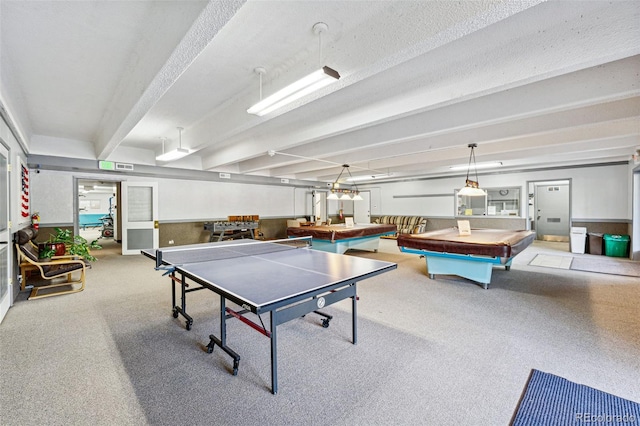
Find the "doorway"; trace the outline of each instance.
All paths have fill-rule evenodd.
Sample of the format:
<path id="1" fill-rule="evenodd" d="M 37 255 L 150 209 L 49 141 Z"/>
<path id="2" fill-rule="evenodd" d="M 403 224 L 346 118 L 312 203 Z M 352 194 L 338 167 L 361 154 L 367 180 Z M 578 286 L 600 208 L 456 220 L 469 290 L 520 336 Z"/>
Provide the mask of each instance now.
<path id="1" fill-rule="evenodd" d="M 366 224 L 371 223 L 371 197 L 369 191 L 363 191 L 358 193 L 362 198 L 362 200 L 357 200 L 353 201 L 354 222 L 358 224 Z"/>
<path id="2" fill-rule="evenodd" d="M 120 183 L 122 207 L 121 211 L 122 249 L 122 255 L 139 254 L 141 249 L 158 248 L 159 239 L 158 204 L 158 182 L 134 182 L 126 181 Z"/>
<path id="3" fill-rule="evenodd" d="M 76 185 L 77 193 L 76 220 L 77 228 L 75 233 L 89 241 L 96 241 L 105 249 L 115 249 L 120 253 L 120 245 L 117 241 L 118 218 L 117 201 L 120 186 L 120 182 L 101 180 L 76 178 Z"/>
<path id="4" fill-rule="evenodd" d="M 535 231 L 537 240 L 568 242 L 570 238 L 570 204 L 571 182 L 570 180 L 528 182 L 529 202 L 527 215 L 530 222 L 531 230 Z"/>
<path id="5" fill-rule="evenodd" d="M 8 157 L 9 159 L 8 149 L 0 142 L 0 240 L 0 322 L 3 320 L 12 302 L 12 294 L 9 263 L 11 242 L 9 226 L 9 165 Z"/>

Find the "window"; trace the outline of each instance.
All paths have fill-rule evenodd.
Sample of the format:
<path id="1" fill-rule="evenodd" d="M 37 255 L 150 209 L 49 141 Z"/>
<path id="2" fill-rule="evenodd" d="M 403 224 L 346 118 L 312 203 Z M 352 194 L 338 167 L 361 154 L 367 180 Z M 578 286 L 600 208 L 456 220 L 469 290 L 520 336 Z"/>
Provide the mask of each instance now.
<path id="1" fill-rule="evenodd" d="M 503 187 L 501 188 L 485 188 L 486 196 L 464 196 L 458 195 L 457 189 L 454 196 L 456 204 L 455 211 L 457 216 L 520 216 L 520 211 L 521 187 Z"/>

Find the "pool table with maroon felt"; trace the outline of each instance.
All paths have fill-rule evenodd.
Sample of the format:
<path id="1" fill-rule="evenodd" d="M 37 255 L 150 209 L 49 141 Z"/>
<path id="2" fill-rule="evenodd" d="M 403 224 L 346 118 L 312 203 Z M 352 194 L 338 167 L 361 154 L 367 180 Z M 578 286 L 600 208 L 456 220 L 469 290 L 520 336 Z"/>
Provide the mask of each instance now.
<path id="1" fill-rule="evenodd" d="M 344 224 L 336 224 L 332 225 L 292 227 L 287 228 L 287 237 L 297 237 L 312 236 L 312 248 L 319 250 L 342 254 L 351 249 L 377 251 L 379 244 L 379 237 L 386 235 L 394 235 L 397 231 L 396 225 L 382 224 L 356 224 L 352 226 L 347 226 Z"/>
<path id="2" fill-rule="evenodd" d="M 504 265 L 506 270 L 509 270 L 513 258 L 529 246 L 535 238 L 535 232 L 525 230 L 471 229 L 471 235 L 464 236 L 460 235 L 457 227 L 417 234 L 402 234 L 398 237 L 397 244 L 401 251 L 425 256 L 428 271 L 430 278 L 434 279 L 436 274 L 457 275 L 481 283 L 486 290 L 491 280 L 493 265 Z"/>

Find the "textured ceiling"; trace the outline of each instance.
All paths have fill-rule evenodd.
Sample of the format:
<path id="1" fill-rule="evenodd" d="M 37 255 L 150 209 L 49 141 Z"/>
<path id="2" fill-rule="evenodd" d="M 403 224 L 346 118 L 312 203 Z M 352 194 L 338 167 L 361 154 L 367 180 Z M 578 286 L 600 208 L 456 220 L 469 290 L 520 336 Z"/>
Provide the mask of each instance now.
<path id="1" fill-rule="evenodd" d="M 178 127 L 183 127 L 182 146 L 196 151 L 184 159 L 163 166 L 310 180 L 333 180 L 346 162 L 353 175 L 391 174 L 393 178 L 447 175 L 451 165 L 468 163 L 468 143 L 477 143 L 476 161 L 502 161 L 504 170 L 559 165 L 628 161 L 640 143 L 640 1 L 458 1 L 20 1 L 0 1 L 0 69 L 2 102 L 10 111 L 31 153 L 112 160 L 154 165 L 165 137 L 167 149 L 178 145 Z M 340 72 L 341 80 L 263 118 L 247 114 L 245 110 L 259 99 L 259 80 L 253 69 L 264 66 L 263 95 L 268 95 L 322 65 L 327 65 Z M 311 29 L 316 22 L 325 22 L 330 29 L 319 38 Z"/>

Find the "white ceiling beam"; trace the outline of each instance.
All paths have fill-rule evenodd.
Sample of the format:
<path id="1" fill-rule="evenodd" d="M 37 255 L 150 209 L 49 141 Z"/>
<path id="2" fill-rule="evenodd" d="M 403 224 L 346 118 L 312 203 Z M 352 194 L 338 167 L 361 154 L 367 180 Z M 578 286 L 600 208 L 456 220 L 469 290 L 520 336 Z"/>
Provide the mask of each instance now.
<path id="1" fill-rule="evenodd" d="M 339 92 L 279 118 L 281 126 L 272 126 L 273 130 L 282 130 L 285 123 L 290 123 L 295 130 L 270 134 L 268 125 L 246 133 L 246 138 L 233 138 L 206 155 L 205 168 L 258 156 L 267 149 L 285 150 L 303 143 L 317 144 L 321 140 L 359 128 L 363 128 L 417 111 L 424 110 L 486 95 L 570 73 L 587 65 L 597 66 L 640 50 L 636 42 L 637 31 L 622 33 L 612 29 L 619 25 L 628 29 L 634 18 L 633 12 L 621 17 L 609 11 L 600 3 L 580 10 L 556 5 L 541 5 L 495 26 L 513 27 L 515 38 L 499 41 L 493 38 L 502 31 L 478 31 L 473 38 L 456 40 L 445 49 L 433 51 L 364 80 L 357 85 L 343 90 L 340 96 L 349 98 L 349 102 L 341 103 L 335 97 Z M 539 15 L 535 21 L 546 20 L 543 35 L 526 20 L 528 13 Z M 597 14 L 600 21 L 593 27 L 593 21 L 581 17 L 590 13 Z M 578 85 L 568 85 L 559 92 L 571 97 L 571 88 Z M 563 38 L 568 39 L 560 48 L 549 48 Z M 231 145 L 243 144 L 243 157 Z M 568 36 L 575 31 L 584 31 L 585 37 Z M 619 43 L 611 44 L 612 32 L 620 38 Z M 319 117 L 317 122 L 309 121 L 308 116 Z M 588 90 L 597 90 L 599 84 L 594 84 Z M 521 99 L 509 106 L 514 107 L 523 101 Z M 407 82 L 408 74 L 413 77 Z M 351 140 L 351 145 L 358 142 Z"/>
<path id="2" fill-rule="evenodd" d="M 96 152 L 99 159 L 107 158 L 135 126 L 164 95 L 167 90 L 178 80 L 183 73 L 224 26 L 244 4 L 246 0 L 235 0 L 222 2 L 212 1 L 206 6 L 162 67 L 150 82 L 144 81 L 140 82 L 130 76 L 123 84 L 128 87 L 119 93 L 121 97 L 113 101 L 107 117 L 100 127 L 100 131 L 96 140 Z M 132 98 L 131 94 L 140 93 L 140 96 Z"/>

